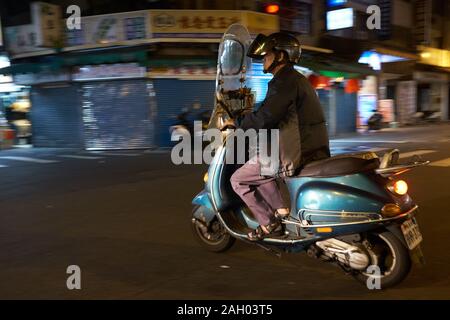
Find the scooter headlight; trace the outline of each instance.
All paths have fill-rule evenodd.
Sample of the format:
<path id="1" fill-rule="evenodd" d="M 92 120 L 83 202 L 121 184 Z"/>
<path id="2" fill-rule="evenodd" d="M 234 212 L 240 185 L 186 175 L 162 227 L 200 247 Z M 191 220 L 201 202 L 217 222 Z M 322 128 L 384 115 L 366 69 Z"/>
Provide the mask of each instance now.
<path id="1" fill-rule="evenodd" d="M 398 195 L 402 196 L 406 194 L 408 190 L 408 186 L 406 182 L 402 180 L 398 180 L 393 182 L 388 185 L 388 190 L 397 195 Z"/>

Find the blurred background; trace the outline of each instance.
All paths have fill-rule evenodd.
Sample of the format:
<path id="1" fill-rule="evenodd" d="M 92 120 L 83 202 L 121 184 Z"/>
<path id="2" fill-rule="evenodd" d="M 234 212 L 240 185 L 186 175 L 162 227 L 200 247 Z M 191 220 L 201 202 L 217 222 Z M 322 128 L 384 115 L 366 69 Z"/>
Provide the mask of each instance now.
<path id="1" fill-rule="evenodd" d="M 3 131 L 2 146 L 69 147 L 92 150 L 103 149 L 161 148 L 171 146 L 169 128 L 187 118 L 196 119 L 212 110 L 218 46 L 221 36 L 230 24 L 238 22 L 246 25 L 252 35 L 284 31 L 296 34 L 303 46 L 303 55 L 297 70 L 305 75 L 316 88 L 326 115 L 330 136 L 337 136 L 367 129 L 368 121 L 375 113 L 382 116 L 374 129 L 449 120 L 450 22 L 450 2 L 445 0 L 289 0 L 283 1 L 187 0 L 169 1 L 147 0 L 128 1 L 84 0 L 50 1 L 35 3 L 25 0 L 1 1 L 0 94 L 0 125 Z M 261 65 L 254 62 L 252 87 L 258 103 L 263 99 L 271 76 L 263 74 Z M 71 5 L 76 5 L 81 15 L 80 24 L 72 28 L 76 11 Z M 370 5 L 379 6 L 373 11 L 367 11 Z"/>
<path id="2" fill-rule="evenodd" d="M 156 0 L 78 0 L 33 2 L 28 0 L 0 1 L 0 298 L 39 298 L 276 299 L 425 299 L 429 298 L 450 299 L 449 213 L 450 149 L 449 94 L 450 50 L 450 0 L 289 0 L 285 1 L 203 0 L 160 1 Z M 295 69 L 304 75 L 316 89 L 326 116 L 332 155 L 370 150 L 380 155 L 392 148 L 400 148 L 402 161 L 413 161 L 418 154 L 431 164 L 404 174 L 412 197 L 420 206 L 419 222 L 424 238 L 423 247 L 427 265 L 414 271 L 400 287 L 386 291 L 373 292 L 353 281 L 338 268 L 313 261 L 305 255 L 287 255 L 279 259 L 242 242 L 224 255 L 204 252 L 191 234 L 191 200 L 202 188 L 206 165 L 174 165 L 171 158 L 171 129 L 181 126 L 192 132 L 192 120 L 207 121 L 213 108 L 218 49 L 222 35 L 229 25 L 238 22 L 246 26 L 253 37 L 259 33 L 290 32 L 300 39 L 303 55 Z M 262 73 L 262 64 L 255 60 L 251 69 L 251 87 L 258 105 L 264 98 L 271 75 Z M 67 266 L 80 265 L 83 275 L 82 290 L 66 290 Z"/>

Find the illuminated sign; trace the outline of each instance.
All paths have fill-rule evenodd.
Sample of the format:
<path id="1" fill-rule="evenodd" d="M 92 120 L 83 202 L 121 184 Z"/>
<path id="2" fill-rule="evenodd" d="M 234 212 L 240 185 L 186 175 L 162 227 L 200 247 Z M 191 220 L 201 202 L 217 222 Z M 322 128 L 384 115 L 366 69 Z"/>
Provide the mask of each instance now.
<path id="1" fill-rule="evenodd" d="M 408 59 L 402 57 L 391 55 L 385 54 L 381 54 L 375 51 L 364 51 L 362 55 L 360 57 L 357 63 L 368 64 L 375 70 L 381 70 L 381 64 L 384 63 L 403 61 L 407 60 Z"/>
<path id="2" fill-rule="evenodd" d="M 334 7 L 342 5 L 346 3 L 348 1 L 346 0 L 328 0 L 327 3 L 328 7 Z"/>
<path id="3" fill-rule="evenodd" d="M 354 23 L 354 16 L 353 9 L 351 8 L 345 8 L 343 9 L 335 10 L 327 12 L 327 30 L 334 30 L 348 28 L 353 27 Z"/>
<path id="4" fill-rule="evenodd" d="M 423 46 L 418 46 L 418 49 L 421 51 L 420 56 L 420 62 L 424 64 L 427 64 L 445 68 L 449 68 L 450 66 L 450 50 L 445 50 L 434 48 Z"/>
<path id="5" fill-rule="evenodd" d="M 31 11 L 33 28 L 35 29 L 36 33 L 36 46 L 41 47 L 55 47 L 61 39 L 62 35 L 62 29 L 61 24 L 62 14 L 60 6 L 42 2 L 31 2 Z"/>

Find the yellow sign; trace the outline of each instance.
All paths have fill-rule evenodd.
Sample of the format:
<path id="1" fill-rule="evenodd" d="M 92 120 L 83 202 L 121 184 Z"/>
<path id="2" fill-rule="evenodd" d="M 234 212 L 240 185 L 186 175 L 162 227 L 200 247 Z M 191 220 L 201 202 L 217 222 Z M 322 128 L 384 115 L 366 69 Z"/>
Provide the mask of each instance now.
<path id="1" fill-rule="evenodd" d="M 164 37 L 185 37 L 220 38 L 222 35 L 231 24 L 240 23 L 246 26 L 251 34 L 263 33 L 267 34 L 279 31 L 279 23 L 278 16 L 247 11 L 219 10 L 150 10 L 151 32 L 153 37 L 157 38 Z"/>
<path id="2" fill-rule="evenodd" d="M 53 47 L 61 45 L 62 29 L 62 14 L 60 6 L 42 2 L 31 2 L 31 8 L 32 20 L 34 28 L 36 31 L 36 46 L 47 47 Z"/>
<path id="3" fill-rule="evenodd" d="M 420 57 L 420 62 L 426 64 L 437 66 L 445 68 L 450 68 L 450 52 L 449 50 L 445 50 L 434 48 L 427 47 L 423 46 L 418 46 L 418 48 L 421 52 Z"/>

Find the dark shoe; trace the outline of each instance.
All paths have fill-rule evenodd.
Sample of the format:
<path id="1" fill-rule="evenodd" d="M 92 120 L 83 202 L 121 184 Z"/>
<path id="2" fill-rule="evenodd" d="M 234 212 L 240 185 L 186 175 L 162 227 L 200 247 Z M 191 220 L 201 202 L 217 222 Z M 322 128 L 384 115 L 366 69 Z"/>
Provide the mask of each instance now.
<path id="1" fill-rule="evenodd" d="M 254 230 L 248 234 L 248 239 L 251 241 L 258 241 L 262 240 L 266 238 L 274 237 L 278 237 L 284 235 L 284 232 L 282 224 L 278 222 L 276 222 L 266 226 L 266 228 L 269 232 L 270 233 L 265 233 L 261 227 L 262 226 L 259 226 Z"/>

